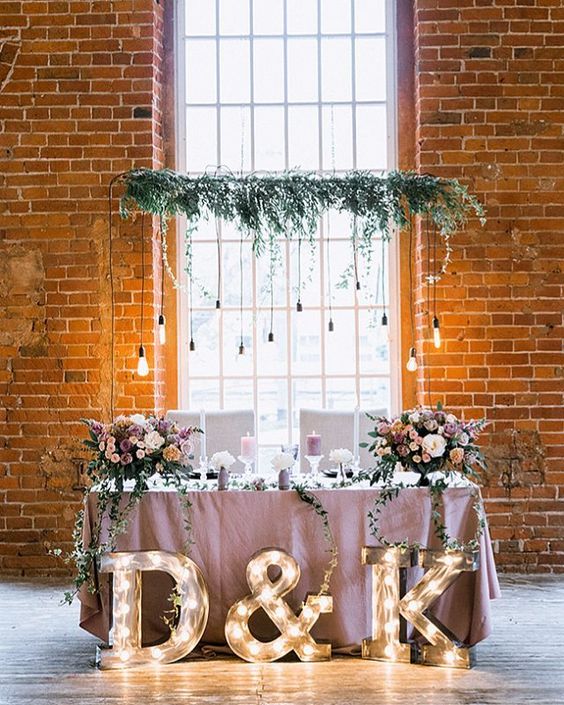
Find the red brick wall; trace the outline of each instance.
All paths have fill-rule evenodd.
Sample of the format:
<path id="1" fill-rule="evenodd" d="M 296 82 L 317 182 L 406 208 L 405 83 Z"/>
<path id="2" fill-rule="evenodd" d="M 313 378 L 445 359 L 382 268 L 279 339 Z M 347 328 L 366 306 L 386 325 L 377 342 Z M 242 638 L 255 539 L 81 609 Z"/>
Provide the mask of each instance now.
<path id="1" fill-rule="evenodd" d="M 429 346 L 424 289 L 419 291 L 420 350 L 429 361 L 433 397 L 469 415 L 485 414 L 491 422 L 486 442 L 489 462 L 484 491 L 500 569 L 546 572 L 564 572 L 564 439 L 563 418 L 564 360 L 562 354 L 564 227 L 564 12 L 562 0 L 415 0 L 416 169 L 462 179 L 487 205 L 488 223 L 483 229 L 474 221 L 465 233 L 456 237 L 452 263 L 438 290 L 444 344 L 439 353 Z M 420 400 L 424 399 L 422 372 L 419 381 Z"/>
<path id="2" fill-rule="evenodd" d="M 83 454 L 76 439 L 85 436 L 77 418 L 109 415 L 110 345 L 110 290 L 108 278 L 107 186 L 113 175 L 136 166 L 158 167 L 163 164 L 162 104 L 163 6 L 155 0 L 69 1 L 4 1 L 0 8 L 0 484 L 0 571 L 59 571 L 63 568 L 46 555 L 46 546 L 68 540 L 80 492 L 73 490 L 77 477 L 77 459 Z M 140 303 L 140 222 L 121 222 L 114 216 L 114 257 L 116 316 L 116 400 L 118 409 L 149 409 L 161 404 L 162 385 L 153 386 L 152 376 L 141 381 L 135 379 Z M 146 330 L 151 329 L 153 289 L 151 241 L 152 223 L 146 220 L 147 316 Z M 146 348 L 153 367 L 155 352 L 152 338 L 146 337 Z"/>
<path id="3" fill-rule="evenodd" d="M 163 25 L 164 0 L 116 0 L 112 2 L 20 0 L 1 3 L 0 58 L 0 572 L 57 572 L 65 569 L 44 554 L 47 546 L 68 540 L 80 492 L 73 490 L 83 431 L 76 418 L 109 415 L 110 290 L 108 278 L 107 186 L 112 175 L 133 167 L 169 165 L 173 141 L 163 128 L 172 112 L 170 54 Z M 456 239 L 452 265 L 438 290 L 444 345 L 440 352 L 429 351 L 424 290 L 418 290 L 419 351 L 429 363 L 434 398 L 474 415 L 485 413 L 492 422 L 486 439 L 490 464 L 485 490 L 500 569 L 564 570 L 563 512 L 557 503 L 564 484 L 562 410 L 562 248 L 564 61 L 564 14 L 560 0 L 537 2 L 461 0 L 415 0 L 415 160 L 418 170 L 462 178 L 487 203 L 489 222 L 483 230 L 474 223 Z M 152 368 L 157 357 L 158 374 L 141 381 L 135 378 L 140 306 L 140 221 L 120 222 L 114 217 L 117 408 L 121 410 L 162 408 L 165 393 L 174 397 L 175 341 L 169 334 L 165 356 L 153 339 L 145 341 Z M 158 304 L 159 261 L 148 241 L 157 234 L 147 227 L 147 321 L 152 321 L 153 290 Z M 404 73 L 402 80 L 403 94 L 414 94 Z M 168 306 L 169 331 L 173 331 L 174 307 Z M 409 166 L 404 133 L 402 166 Z M 397 0 L 404 9 L 410 0 Z"/>

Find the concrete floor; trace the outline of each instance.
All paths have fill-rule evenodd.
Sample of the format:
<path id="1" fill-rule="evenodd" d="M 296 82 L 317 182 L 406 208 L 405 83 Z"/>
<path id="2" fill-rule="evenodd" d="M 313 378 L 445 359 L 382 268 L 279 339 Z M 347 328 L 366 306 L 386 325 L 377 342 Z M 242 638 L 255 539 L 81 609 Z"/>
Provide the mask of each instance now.
<path id="1" fill-rule="evenodd" d="M 396 705 L 564 705 L 564 650 L 561 645 L 564 626 L 564 577 L 501 576 L 503 597 L 494 603 L 494 633 L 477 647 L 477 666 L 469 672 L 419 666 L 390 665 L 337 656 L 331 663 L 309 664 L 294 662 L 253 665 L 231 658 L 206 661 L 186 661 L 164 667 L 158 671 L 100 672 L 92 666 L 97 640 L 78 628 L 78 605 L 60 606 L 61 584 L 43 581 L 0 580 L 0 705 L 79 705 L 124 703 L 142 705 L 147 703 L 217 705 L 288 705 L 292 704 L 355 705 Z"/>

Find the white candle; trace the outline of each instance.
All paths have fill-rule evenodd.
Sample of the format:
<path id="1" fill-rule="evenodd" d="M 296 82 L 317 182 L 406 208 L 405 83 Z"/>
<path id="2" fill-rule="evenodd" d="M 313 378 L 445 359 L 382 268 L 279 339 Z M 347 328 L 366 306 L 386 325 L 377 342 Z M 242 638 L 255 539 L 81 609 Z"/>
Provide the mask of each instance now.
<path id="1" fill-rule="evenodd" d="M 200 415 L 200 427 L 202 431 L 202 434 L 200 434 L 200 456 L 205 459 L 206 456 L 206 437 L 205 433 L 206 429 L 205 427 L 206 425 L 205 410 L 201 408 Z"/>
<path id="2" fill-rule="evenodd" d="M 248 458 L 254 458 L 256 446 L 255 441 L 255 436 L 250 436 L 248 432 L 246 436 L 241 437 L 241 457 Z"/>
<path id="3" fill-rule="evenodd" d="M 356 406 L 354 412 L 353 442 L 353 452 L 355 460 L 359 458 L 359 429 L 360 415 L 360 411 L 358 406 Z"/>

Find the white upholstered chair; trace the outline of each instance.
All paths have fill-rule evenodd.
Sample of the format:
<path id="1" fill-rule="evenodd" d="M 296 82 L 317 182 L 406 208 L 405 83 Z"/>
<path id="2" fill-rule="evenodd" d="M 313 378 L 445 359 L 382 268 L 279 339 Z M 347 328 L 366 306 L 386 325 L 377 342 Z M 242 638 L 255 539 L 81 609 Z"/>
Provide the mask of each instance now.
<path id="1" fill-rule="evenodd" d="M 206 451 L 209 459 L 216 452 L 226 450 L 230 452 L 235 459 L 240 453 L 240 438 L 246 434 L 255 435 L 255 416 L 253 410 L 225 410 L 221 411 L 206 411 Z M 173 420 L 182 426 L 200 426 L 200 412 L 187 410 L 172 410 L 166 413 L 167 418 Z M 195 463 L 198 464 L 200 456 L 200 439 L 199 435 L 195 437 L 194 452 Z M 243 465 L 238 462 L 231 468 L 235 472 L 243 472 Z"/>
<path id="2" fill-rule="evenodd" d="M 306 436 L 314 431 L 321 436 L 321 453 L 325 456 L 320 464 L 320 469 L 326 469 L 330 467 L 329 454 L 332 449 L 339 448 L 347 448 L 354 453 L 353 445 L 354 427 L 354 410 L 349 411 L 308 409 L 300 409 L 300 467 L 302 472 L 309 472 L 309 464 L 305 458 L 306 452 Z M 361 409 L 359 423 L 359 442 L 370 442 L 371 438 L 366 434 L 373 429 L 373 422 L 366 416 L 367 412 L 374 416 L 387 415 L 387 409 L 365 410 Z M 360 465 L 364 470 L 374 465 L 374 458 L 366 448 L 360 448 Z"/>

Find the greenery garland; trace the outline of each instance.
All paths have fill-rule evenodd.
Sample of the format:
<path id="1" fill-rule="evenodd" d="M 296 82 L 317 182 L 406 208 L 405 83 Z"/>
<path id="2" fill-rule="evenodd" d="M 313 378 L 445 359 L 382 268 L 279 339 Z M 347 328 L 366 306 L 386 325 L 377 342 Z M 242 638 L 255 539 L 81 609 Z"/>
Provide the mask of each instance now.
<path id="1" fill-rule="evenodd" d="M 458 181 L 410 171 L 394 171 L 382 176 L 366 171 L 353 170 L 343 175 L 295 171 L 241 175 L 218 171 L 195 176 L 178 173 L 169 169 L 157 170 L 142 168 L 122 173 L 112 181 L 122 183 L 125 190 L 120 202 L 120 213 L 125 219 L 134 209 L 160 216 L 162 227 L 166 229 L 166 218 L 180 215 L 187 216 L 189 233 L 199 222 L 211 218 L 234 222 L 238 230 L 251 238 L 254 253 L 258 256 L 269 251 L 268 242 L 274 237 L 296 238 L 314 243 L 320 217 L 329 210 L 350 213 L 356 258 L 361 252 L 369 262 L 374 235 L 389 240 L 394 231 L 408 228 L 413 216 L 423 216 L 435 227 L 445 246 L 445 254 L 442 265 L 433 276 L 435 280 L 445 271 L 450 255 L 450 237 L 474 216 L 485 222 L 483 205 Z M 169 265 L 166 270 L 179 287 Z M 191 272 L 191 262 L 185 266 Z"/>

